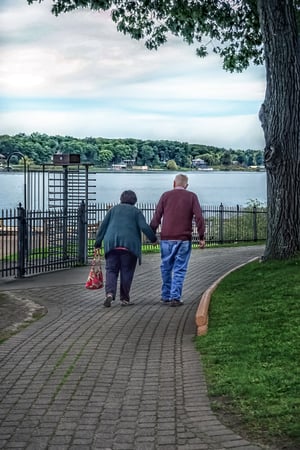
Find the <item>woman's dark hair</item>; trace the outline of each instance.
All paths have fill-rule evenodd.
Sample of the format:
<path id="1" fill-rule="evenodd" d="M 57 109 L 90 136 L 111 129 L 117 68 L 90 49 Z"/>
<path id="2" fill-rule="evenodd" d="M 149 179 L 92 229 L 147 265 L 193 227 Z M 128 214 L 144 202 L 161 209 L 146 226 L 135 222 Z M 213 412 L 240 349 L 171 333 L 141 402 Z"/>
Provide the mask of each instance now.
<path id="1" fill-rule="evenodd" d="M 137 197 L 134 191 L 130 190 L 126 190 L 121 194 L 120 199 L 121 203 L 125 203 L 133 205 L 137 202 Z"/>

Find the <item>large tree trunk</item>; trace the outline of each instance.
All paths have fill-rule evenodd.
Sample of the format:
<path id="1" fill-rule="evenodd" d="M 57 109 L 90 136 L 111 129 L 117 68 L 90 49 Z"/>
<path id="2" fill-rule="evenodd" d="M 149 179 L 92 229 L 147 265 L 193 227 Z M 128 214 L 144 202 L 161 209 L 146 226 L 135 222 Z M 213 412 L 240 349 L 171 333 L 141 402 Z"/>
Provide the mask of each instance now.
<path id="1" fill-rule="evenodd" d="M 267 175 L 268 229 L 264 259 L 286 259 L 296 254 L 300 249 L 300 42 L 293 0 L 258 0 L 257 2 L 265 54 L 267 85 L 264 103 L 261 108 L 260 115 L 266 143 L 265 152 L 265 163 Z"/>

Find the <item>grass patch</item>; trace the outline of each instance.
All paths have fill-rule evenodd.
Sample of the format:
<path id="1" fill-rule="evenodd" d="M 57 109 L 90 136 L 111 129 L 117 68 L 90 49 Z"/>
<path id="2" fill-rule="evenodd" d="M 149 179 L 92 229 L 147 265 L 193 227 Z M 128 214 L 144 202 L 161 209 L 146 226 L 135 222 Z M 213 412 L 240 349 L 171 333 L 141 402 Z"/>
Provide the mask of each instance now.
<path id="1" fill-rule="evenodd" d="M 283 449 L 293 449 L 300 448 L 300 372 L 299 368 L 300 352 L 300 317 L 299 313 L 300 295 L 300 257 L 287 261 L 254 262 L 234 272 L 224 279 L 213 294 L 209 312 L 209 330 L 207 335 L 196 337 L 196 345 L 201 355 L 207 379 L 209 392 L 214 408 L 224 422 L 236 427 L 247 436 L 278 446 Z"/>

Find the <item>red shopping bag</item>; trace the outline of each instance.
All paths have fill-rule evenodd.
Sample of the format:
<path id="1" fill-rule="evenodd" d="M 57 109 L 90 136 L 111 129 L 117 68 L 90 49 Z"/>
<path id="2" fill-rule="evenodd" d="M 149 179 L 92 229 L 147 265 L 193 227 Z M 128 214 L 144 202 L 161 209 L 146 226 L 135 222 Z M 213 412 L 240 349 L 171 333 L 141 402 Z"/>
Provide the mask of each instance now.
<path id="1" fill-rule="evenodd" d="M 100 250 L 96 249 L 94 253 L 94 256 L 92 261 L 90 270 L 87 281 L 85 285 L 86 289 L 99 289 L 104 287 L 103 272 L 102 274 L 101 261 Z"/>

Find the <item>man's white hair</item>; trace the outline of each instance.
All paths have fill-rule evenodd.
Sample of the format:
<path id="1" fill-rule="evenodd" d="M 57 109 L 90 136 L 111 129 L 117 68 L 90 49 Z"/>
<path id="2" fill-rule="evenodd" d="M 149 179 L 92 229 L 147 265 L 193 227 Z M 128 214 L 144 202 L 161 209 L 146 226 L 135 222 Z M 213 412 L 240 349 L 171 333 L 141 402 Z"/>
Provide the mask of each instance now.
<path id="1" fill-rule="evenodd" d="M 175 185 L 178 186 L 186 187 L 188 183 L 188 177 L 186 175 L 182 174 L 177 174 L 174 181 L 175 181 Z"/>

